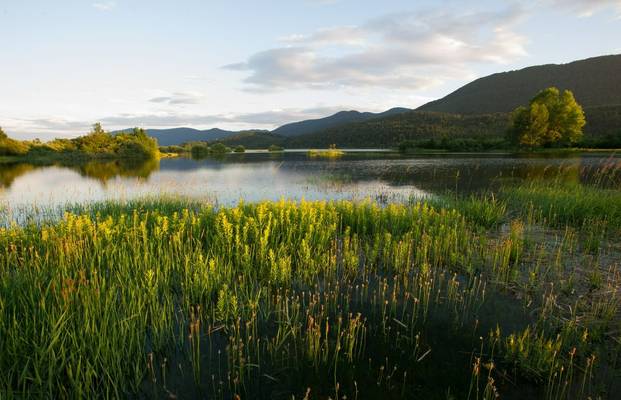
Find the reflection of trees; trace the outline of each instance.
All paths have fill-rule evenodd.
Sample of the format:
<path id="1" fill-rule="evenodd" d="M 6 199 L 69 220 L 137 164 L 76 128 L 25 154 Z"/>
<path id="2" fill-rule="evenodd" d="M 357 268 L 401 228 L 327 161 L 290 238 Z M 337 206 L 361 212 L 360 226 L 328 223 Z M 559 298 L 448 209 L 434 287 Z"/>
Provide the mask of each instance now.
<path id="1" fill-rule="evenodd" d="M 110 161 L 90 161 L 82 164 L 78 164 L 70 167 L 80 173 L 80 175 L 95 179 L 105 184 L 108 180 L 118 176 L 123 177 L 134 177 L 143 179 L 147 179 L 152 172 L 159 169 L 159 160 L 155 159 L 140 160 L 126 159 L 121 159 Z"/>
<path id="2" fill-rule="evenodd" d="M 16 178 L 27 173 L 36 168 L 33 165 L 24 163 L 12 163 L 8 164 L 0 164 L 0 188 L 9 188 L 12 184 Z"/>
<path id="3" fill-rule="evenodd" d="M 159 160 L 155 159 L 140 160 L 126 159 L 119 159 L 110 161 L 91 161 L 80 163 L 64 163 L 38 164 L 22 163 L 0 164 L 0 187 L 9 188 L 17 178 L 39 168 L 43 168 L 51 166 L 56 166 L 68 168 L 77 172 L 82 176 L 95 179 L 105 184 L 108 180 L 118 176 L 123 177 L 134 177 L 142 179 L 147 179 L 152 172 L 159 169 Z"/>

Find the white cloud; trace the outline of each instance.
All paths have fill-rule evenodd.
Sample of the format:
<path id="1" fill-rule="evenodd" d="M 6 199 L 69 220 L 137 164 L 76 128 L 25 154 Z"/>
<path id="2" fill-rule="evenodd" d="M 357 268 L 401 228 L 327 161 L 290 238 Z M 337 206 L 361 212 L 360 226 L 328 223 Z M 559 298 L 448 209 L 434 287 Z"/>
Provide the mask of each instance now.
<path id="1" fill-rule="evenodd" d="M 109 11 L 116 7 L 116 2 L 112 1 L 107 1 L 103 2 L 98 2 L 92 3 L 92 6 L 96 9 L 102 11 Z"/>
<path id="2" fill-rule="evenodd" d="M 247 90 L 262 91 L 302 88 L 330 89 L 348 87 L 363 87 L 367 86 L 394 89 L 423 89 L 439 85 L 448 80 L 471 75 L 470 67 L 478 63 L 509 63 L 526 54 L 525 45 L 526 39 L 511 29 L 523 14 L 520 8 L 513 7 L 502 11 L 482 12 L 461 12 L 438 10 L 392 14 L 371 20 L 361 26 L 345 26 L 322 29 L 311 34 L 287 36 L 281 39 L 283 46 L 261 51 L 252 55 L 244 62 L 227 65 L 225 69 L 247 72 L 248 76 L 244 80 Z"/>
<path id="3" fill-rule="evenodd" d="M 198 104 L 201 102 L 204 96 L 198 93 L 184 92 L 175 92 L 173 93 L 167 94 L 149 99 L 149 102 L 156 103 L 160 103 L 170 105 L 177 105 Z"/>

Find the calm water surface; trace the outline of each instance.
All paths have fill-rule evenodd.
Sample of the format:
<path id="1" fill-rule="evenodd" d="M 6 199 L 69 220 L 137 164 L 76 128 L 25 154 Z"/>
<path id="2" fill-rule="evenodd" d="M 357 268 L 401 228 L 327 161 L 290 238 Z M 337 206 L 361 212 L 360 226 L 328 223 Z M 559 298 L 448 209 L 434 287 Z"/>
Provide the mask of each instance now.
<path id="1" fill-rule="evenodd" d="M 199 160 L 184 158 L 172 158 L 143 163 L 111 162 L 97 162 L 68 166 L 58 165 L 0 164 L 0 205 L 6 209 L 16 210 L 35 207 L 55 207 L 73 203 L 83 203 L 113 199 L 124 200 L 153 195 L 178 195 L 208 200 L 221 205 L 236 204 L 239 200 L 250 201 L 288 199 L 370 199 L 378 201 L 400 201 L 432 195 L 448 190 L 464 192 L 496 188 L 503 184 L 545 176 L 556 176 L 564 180 L 586 181 L 591 179 L 591 172 L 601 166 L 621 163 L 621 159 L 614 155 L 535 156 L 519 157 L 504 154 L 440 155 L 403 156 L 385 152 L 353 152 L 335 160 L 309 158 L 305 152 L 288 152 L 278 154 L 260 153 L 230 154 L 222 157 Z"/>

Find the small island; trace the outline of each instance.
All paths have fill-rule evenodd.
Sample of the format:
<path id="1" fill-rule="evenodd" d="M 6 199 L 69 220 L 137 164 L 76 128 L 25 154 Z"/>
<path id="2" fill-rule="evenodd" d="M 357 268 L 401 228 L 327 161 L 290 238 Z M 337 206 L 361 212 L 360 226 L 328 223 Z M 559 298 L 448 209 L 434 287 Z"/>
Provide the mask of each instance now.
<path id="1" fill-rule="evenodd" d="M 311 158 L 324 158 L 333 159 L 338 158 L 344 155 L 345 153 L 344 151 L 337 149 L 335 144 L 331 144 L 329 149 L 319 150 L 313 149 L 309 150 L 307 154 Z"/>

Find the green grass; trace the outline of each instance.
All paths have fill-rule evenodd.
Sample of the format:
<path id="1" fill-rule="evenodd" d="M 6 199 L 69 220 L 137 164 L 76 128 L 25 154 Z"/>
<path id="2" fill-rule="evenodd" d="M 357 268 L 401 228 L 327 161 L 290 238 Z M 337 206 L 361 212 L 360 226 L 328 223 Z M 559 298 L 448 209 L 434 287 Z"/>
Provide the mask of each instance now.
<path id="1" fill-rule="evenodd" d="M 543 181 L 534 181 L 534 182 L 519 186 L 505 188 L 502 192 L 502 196 L 510 203 L 513 208 L 532 213 L 537 220 L 555 226 L 563 226 L 568 225 L 576 227 L 582 227 L 596 223 L 602 223 L 616 230 L 621 229 L 621 191 L 612 189 L 576 184 L 561 184 L 557 182 Z"/>
<path id="2" fill-rule="evenodd" d="M 608 278 L 599 280 L 602 289 L 566 301 L 550 283 L 562 284 L 569 278 L 582 281 L 579 272 L 566 270 L 564 257 L 575 253 L 572 236 L 567 234 L 550 248 L 528 243 L 523 222 L 512 221 L 510 231 L 497 231 L 501 221 L 509 217 L 505 203 L 493 197 L 473 198 L 441 204 L 379 205 L 367 202 L 267 202 L 220 209 L 191 200 L 158 198 L 120 203 L 112 202 L 70 207 L 60 220 L 0 229 L 0 398 L 52 398 L 187 397 L 242 398 L 365 398 L 442 397 L 448 391 L 459 398 L 483 398 L 520 389 L 510 382 L 527 381 L 542 398 L 566 399 L 573 392 L 579 397 L 601 393 L 592 384 L 600 347 L 614 331 L 618 297 L 609 290 L 619 283 Z M 507 290 L 521 293 L 521 300 L 507 294 Z M 570 301 L 573 307 L 556 307 Z"/>

